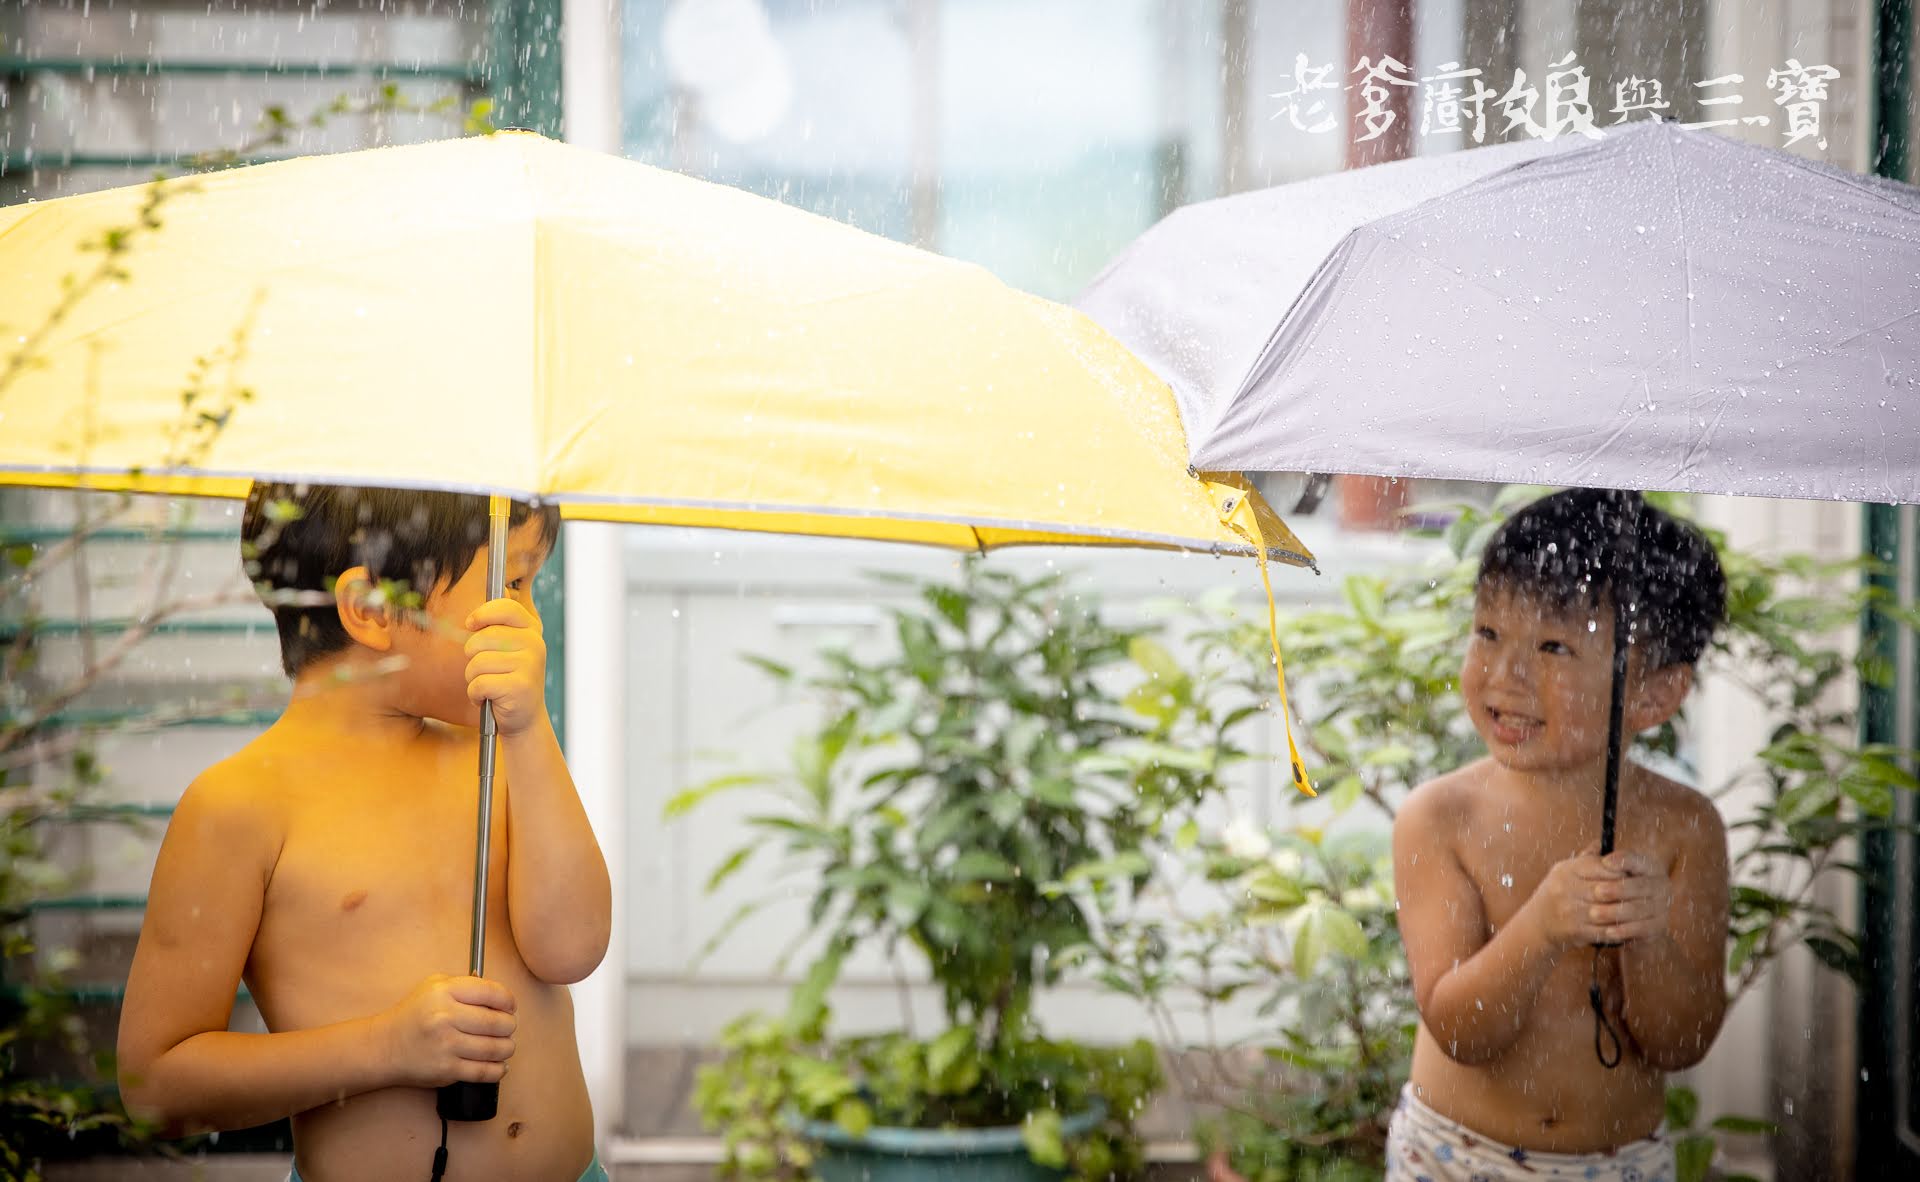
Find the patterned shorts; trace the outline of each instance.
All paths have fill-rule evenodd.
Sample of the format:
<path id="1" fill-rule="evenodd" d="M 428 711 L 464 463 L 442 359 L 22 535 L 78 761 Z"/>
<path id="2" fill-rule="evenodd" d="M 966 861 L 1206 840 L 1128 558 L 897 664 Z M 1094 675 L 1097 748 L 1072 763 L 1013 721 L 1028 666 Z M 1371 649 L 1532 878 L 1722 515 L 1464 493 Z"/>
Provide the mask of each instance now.
<path id="1" fill-rule="evenodd" d="M 1385 1182 L 1525 1182 L 1540 1179 L 1576 1179 L 1582 1182 L 1676 1182 L 1675 1154 L 1670 1144 L 1658 1134 L 1603 1153 L 1573 1154 L 1538 1152 L 1512 1147 L 1479 1134 L 1438 1113 L 1417 1098 L 1408 1084 L 1390 1121 Z"/>

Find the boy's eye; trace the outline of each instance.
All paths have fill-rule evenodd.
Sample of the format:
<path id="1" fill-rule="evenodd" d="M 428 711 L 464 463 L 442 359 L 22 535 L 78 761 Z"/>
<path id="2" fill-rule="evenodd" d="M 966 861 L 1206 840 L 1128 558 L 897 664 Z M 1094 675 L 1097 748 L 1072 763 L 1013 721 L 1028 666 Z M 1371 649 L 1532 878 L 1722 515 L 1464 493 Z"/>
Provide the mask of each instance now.
<path id="1" fill-rule="evenodd" d="M 1546 653 L 1562 655 L 1571 653 L 1571 649 L 1561 641 L 1555 640 L 1549 640 L 1541 643 L 1539 650 Z"/>
<path id="2" fill-rule="evenodd" d="M 1485 626 L 1479 626 L 1474 629 L 1474 636 L 1479 639 L 1487 641 L 1492 641 L 1498 638 L 1492 628 Z"/>

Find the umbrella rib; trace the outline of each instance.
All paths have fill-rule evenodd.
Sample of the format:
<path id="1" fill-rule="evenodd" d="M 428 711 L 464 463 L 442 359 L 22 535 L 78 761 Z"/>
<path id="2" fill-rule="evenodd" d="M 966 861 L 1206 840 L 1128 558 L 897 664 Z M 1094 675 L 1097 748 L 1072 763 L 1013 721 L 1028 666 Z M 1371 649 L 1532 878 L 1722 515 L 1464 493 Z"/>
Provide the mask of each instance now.
<path id="1" fill-rule="evenodd" d="M 1684 270 L 1685 294 L 1682 311 L 1685 317 L 1685 339 L 1687 364 L 1684 373 L 1692 374 L 1695 349 L 1693 316 L 1694 268 L 1686 218 L 1679 180 L 1679 171 L 1672 137 L 1663 137 L 1673 190 L 1675 212 Z"/>

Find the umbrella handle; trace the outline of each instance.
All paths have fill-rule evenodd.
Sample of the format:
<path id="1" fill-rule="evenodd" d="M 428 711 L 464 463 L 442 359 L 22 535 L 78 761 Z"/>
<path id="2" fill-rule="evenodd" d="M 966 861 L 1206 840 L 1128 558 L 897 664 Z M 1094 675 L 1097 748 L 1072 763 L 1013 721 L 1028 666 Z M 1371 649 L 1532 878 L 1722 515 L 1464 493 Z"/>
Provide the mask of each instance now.
<path id="1" fill-rule="evenodd" d="M 497 728 L 491 701 L 482 703 L 479 751 L 477 828 L 470 942 L 469 975 L 483 976 L 491 823 L 497 740 Z M 494 1119 L 498 1105 L 498 1083 L 478 1083 L 461 1081 L 438 1088 L 436 1099 L 438 1114 L 446 1121 L 478 1122 Z M 510 509 L 508 497 L 490 496 L 487 588 L 489 602 L 503 596 Z"/>

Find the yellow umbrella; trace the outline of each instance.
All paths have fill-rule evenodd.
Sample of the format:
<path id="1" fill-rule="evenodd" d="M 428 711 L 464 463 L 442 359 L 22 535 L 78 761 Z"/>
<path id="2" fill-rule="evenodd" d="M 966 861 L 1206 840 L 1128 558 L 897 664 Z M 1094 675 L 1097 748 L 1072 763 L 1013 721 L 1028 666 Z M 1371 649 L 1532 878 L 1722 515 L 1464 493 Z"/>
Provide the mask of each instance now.
<path id="1" fill-rule="evenodd" d="M 240 497 L 253 477 L 483 491 L 557 502 L 567 517 L 900 540 L 972 549 L 1019 543 L 1111 544 L 1246 553 L 1262 542 L 1277 561 L 1309 565 L 1309 552 L 1237 478 L 1194 479 L 1169 388 L 1083 315 L 1006 287 L 981 269 L 920 251 L 752 195 L 518 132 L 414 146 L 307 158 L 204 175 L 162 202 L 163 229 L 140 240 L 126 279 L 92 292 L 38 344 L 39 360 L 0 397 L 0 481 Z M 135 222 L 152 185 L 0 209 L 0 332 L 25 333 L 60 299 L 64 278 L 97 265 L 78 245 Z M 258 393 L 191 457 L 177 451 L 184 374 L 233 338 L 241 382 Z"/>
<path id="2" fill-rule="evenodd" d="M 243 497 L 255 478 L 476 491 L 493 495 L 490 595 L 500 595 L 508 496 L 557 502 L 566 517 L 908 541 L 971 549 L 1023 543 L 1123 545 L 1238 553 L 1307 566 L 1312 556 L 1242 479 L 1194 477 L 1170 389 L 1082 314 L 1009 289 L 984 272 L 743 193 L 520 133 L 310 158 L 213 173 L 172 189 L 139 186 L 0 210 L 0 359 L 27 345 L 26 368 L 0 368 L 0 483 Z M 491 710 L 483 715 L 471 972 L 481 973 L 493 747 Z M 71 278 L 100 266 L 97 246 L 152 211 L 165 227 L 139 237 L 123 276 L 69 299 Z M 441 1113 L 451 1119 L 490 1119 L 491 1088 L 443 1089 Z"/>

